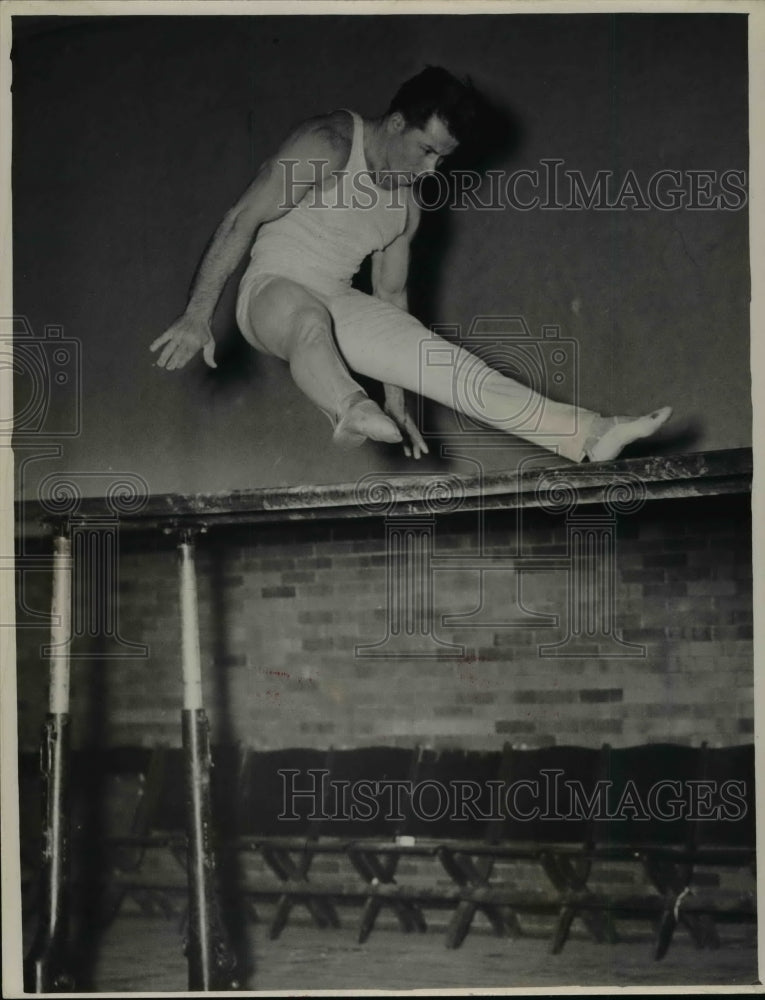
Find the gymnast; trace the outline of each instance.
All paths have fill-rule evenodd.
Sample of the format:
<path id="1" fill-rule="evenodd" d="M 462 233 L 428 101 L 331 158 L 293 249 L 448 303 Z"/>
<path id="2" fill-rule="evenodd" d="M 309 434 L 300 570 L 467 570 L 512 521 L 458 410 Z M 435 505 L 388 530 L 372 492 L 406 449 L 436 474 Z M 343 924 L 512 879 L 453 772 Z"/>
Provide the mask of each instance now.
<path id="1" fill-rule="evenodd" d="M 434 172 L 469 137 L 478 113 L 478 96 L 472 87 L 440 67 L 429 67 L 401 86 L 384 116 L 365 120 L 353 111 L 339 110 L 301 123 L 261 167 L 249 187 L 224 217 L 201 260 L 184 313 L 150 345 L 161 369 L 180 369 L 201 350 L 206 363 L 215 368 L 212 318 L 223 288 L 249 248 L 252 257 L 239 286 L 236 315 L 241 333 L 255 349 L 288 362 L 294 383 L 329 417 L 337 446 L 356 447 L 367 439 L 403 444 L 405 455 L 418 458 L 429 450 L 406 405 L 405 392 L 416 392 L 504 431 L 543 446 L 575 462 L 613 460 L 628 443 L 651 435 L 672 416 L 668 406 L 641 417 L 608 416 L 551 400 L 486 365 L 476 355 L 443 340 L 446 351 L 431 351 L 439 339 L 407 311 L 407 282 L 411 242 L 418 225 L 417 178 Z M 384 382 L 385 404 L 381 409 L 354 379 L 351 371 Z M 352 278 L 371 253 L 372 296 L 351 288 Z"/>

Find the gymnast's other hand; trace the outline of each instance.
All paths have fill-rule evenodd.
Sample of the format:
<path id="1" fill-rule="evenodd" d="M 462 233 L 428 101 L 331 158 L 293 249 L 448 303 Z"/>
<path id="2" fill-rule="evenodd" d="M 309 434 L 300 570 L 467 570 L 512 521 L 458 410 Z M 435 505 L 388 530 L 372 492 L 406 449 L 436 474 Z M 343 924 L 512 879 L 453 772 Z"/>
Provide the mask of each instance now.
<path id="1" fill-rule="evenodd" d="M 182 368 L 202 349 L 205 363 L 212 368 L 217 368 L 214 358 L 215 343 L 209 323 L 184 313 L 161 335 L 150 346 L 150 351 L 154 352 L 161 347 L 163 348 L 156 361 L 156 366 L 170 370 Z"/>
<path id="2" fill-rule="evenodd" d="M 406 456 L 418 459 L 429 450 L 406 406 L 404 390 L 399 387 L 385 384 L 385 402 L 384 411 L 398 426 L 404 438 L 404 451 Z"/>

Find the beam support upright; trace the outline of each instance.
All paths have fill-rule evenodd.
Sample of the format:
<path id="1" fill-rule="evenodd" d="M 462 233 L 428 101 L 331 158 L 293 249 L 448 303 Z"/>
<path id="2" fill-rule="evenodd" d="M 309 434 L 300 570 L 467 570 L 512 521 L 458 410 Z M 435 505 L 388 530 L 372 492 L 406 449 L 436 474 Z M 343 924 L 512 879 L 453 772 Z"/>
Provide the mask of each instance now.
<path id="1" fill-rule="evenodd" d="M 209 723 L 203 705 L 203 700 L 195 558 L 195 535 L 201 529 L 183 529 L 180 535 L 178 554 L 182 644 L 182 670 L 183 690 L 182 733 L 186 787 L 187 866 L 189 919 L 185 949 L 188 965 L 188 986 L 190 991 L 206 991 L 238 988 L 233 976 L 235 963 L 221 919 L 215 876 L 215 859 L 212 841 L 212 818 L 210 794 L 210 767 Z"/>
<path id="2" fill-rule="evenodd" d="M 41 742 L 41 768 L 43 791 L 43 832 L 40 917 L 36 935 L 24 964 L 25 991 L 37 993 L 74 991 L 74 980 L 67 962 L 69 918 L 69 811 L 70 733 L 69 697 L 72 588 L 72 565 L 71 540 L 63 528 L 54 538 L 53 582 L 51 616 L 51 643 L 45 650 L 49 658 L 49 704 Z"/>

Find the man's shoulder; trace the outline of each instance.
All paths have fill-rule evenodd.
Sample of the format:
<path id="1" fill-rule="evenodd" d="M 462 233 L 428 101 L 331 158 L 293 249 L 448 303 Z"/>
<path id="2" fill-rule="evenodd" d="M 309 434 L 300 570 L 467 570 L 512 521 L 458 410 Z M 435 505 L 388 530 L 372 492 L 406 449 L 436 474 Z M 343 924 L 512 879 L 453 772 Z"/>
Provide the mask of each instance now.
<path id="1" fill-rule="evenodd" d="M 333 151 L 337 155 L 349 156 L 352 145 L 354 126 L 353 119 L 350 113 L 344 110 L 339 110 L 307 119 L 298 125 L 293 134 L 293 139 L 298 139 Z"/>

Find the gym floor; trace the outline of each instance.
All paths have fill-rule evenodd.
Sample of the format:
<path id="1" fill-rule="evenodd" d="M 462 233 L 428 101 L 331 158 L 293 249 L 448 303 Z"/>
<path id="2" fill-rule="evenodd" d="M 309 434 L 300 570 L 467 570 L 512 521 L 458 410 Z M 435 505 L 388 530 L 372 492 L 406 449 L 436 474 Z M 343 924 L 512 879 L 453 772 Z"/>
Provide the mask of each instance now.
<path id="1" fill-rule="evenodd" d="M 625 941 L 614 945 L 597 945 L 575 931 L 560 956 L 549 955 L 549 937 L 535 932 L 515 940 L 497 938 L 480 918 L 460 949 L 451 951 L 444 947 L 442 914 L 429 915 L 429 932 L 405 935 L 383 920 L 365 944 L 359 946 L 355 937 L 356 915 L 350 910 L 343 911 L 341 929 L 319 930 L 296 913 L 277 941 L 267 939 L 271 906 L 258 904 L 258 920 L 249 924 L 246 943 L 254 968 L 241 985 L 247 990 L 270 991 L 459 989 L 566 986 L 646 986 L 749 985 L 757 983 L 756 931 L 753 925 L 720 926 L 721 947 L 717 950 L 696 950 L 682 927 L 678 929 L 670 951 L 660 963 L 652 959 L 649 925 L 622 932 Z M 182 934 L 178 920 L 123 911 L 102 937 L 93 969 L 94 992 L 180 991 L 187 990 L 187 967 L 182 951 Z"/>

